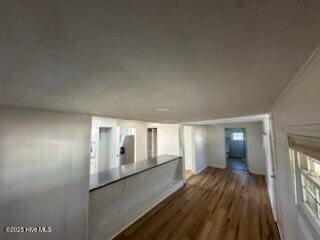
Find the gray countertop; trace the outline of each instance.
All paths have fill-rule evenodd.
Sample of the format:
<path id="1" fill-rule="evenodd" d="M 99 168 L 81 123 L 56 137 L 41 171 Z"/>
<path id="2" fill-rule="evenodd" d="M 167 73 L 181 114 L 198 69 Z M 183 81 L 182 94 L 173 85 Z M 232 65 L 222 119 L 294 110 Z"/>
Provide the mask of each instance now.
<path id="1" fill-rule="evenodd" d="M 156 157 L 127 164 L 114 168 L 109 169 L 103 172 L 98 173 L 90 175 L 90 191 L 92 191 L 105 186 L 121 180 L 123 179 L 139 173 L 147 170 L 164 164 L 177 159 L 182 158 L 174 155 L 162 155 Z"/>

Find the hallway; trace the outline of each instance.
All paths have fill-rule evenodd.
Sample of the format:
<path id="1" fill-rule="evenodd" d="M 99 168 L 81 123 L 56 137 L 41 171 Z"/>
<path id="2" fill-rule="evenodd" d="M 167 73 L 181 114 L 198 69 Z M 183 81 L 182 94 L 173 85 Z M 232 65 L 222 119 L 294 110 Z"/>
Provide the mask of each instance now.
<path id="1" fill-rule="evenodd" d="M 266 189 L 264 177 L 243 172 L 239 172 L 212 168 L 208 168 L 199 175 L 196 175 L 189 178 L 186 185 L 168 198 L 163 201 L 150 211 L 143 217 L 120 234 L 115 239 L 119 240 L 136 239 L 142 240 L 145 239 L 182 239 L 186 240 L 191 239 L 230 240 L 234 239 L 241 240 L 280 239 L 276 224 L 273 219 Z"/>
<path id="2" fill-rule="evenodd" d="M 246 160 L 241 158 L 233 158 L 229 157 L 228 159 L 227 157 L 227 167 L 228 169 L 244 171 L 248 171 L 248 166 Z"/>

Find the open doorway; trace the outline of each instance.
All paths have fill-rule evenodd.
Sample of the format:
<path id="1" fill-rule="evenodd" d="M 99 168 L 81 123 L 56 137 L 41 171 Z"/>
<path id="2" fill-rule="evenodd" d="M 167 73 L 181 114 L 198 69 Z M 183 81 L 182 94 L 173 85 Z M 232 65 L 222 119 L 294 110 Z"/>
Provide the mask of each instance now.
<path id="1" fill-rule="evenodd" d="M 111 127 L 100 127 L 99 130 L 98 148 L 97 157 L 97 171 L 100 172 L 110 168 L 112 164 L 113 153 L 112 150 L 112 142 L 113 138 L 112 129 Z"/>
<path id="2" fill-rule="evenodd" d="M 147 156 L 148 158 L 152 158 L 157 156 L 157 128 L 148 128 L 147 131 Z"/>
<path id="3" fill-rule="evenodd" d="M 194 130 L 192 126 L 184 126 L 183 129 L 183 141 L 184 147 L 185 173 L 185 178 L 186 180 L 193 176 L 195 173 L 195 154 L 194 135 Z"/>
<path id="4" fill-rule="evenodd" d="M 248 171 L 247 157 L 246 148 L 247 150 L 246 143 L 246 132 L 244 128 L 226 128 L 225 131 L 225 143 L 227 168 L 235 170 Z"/>

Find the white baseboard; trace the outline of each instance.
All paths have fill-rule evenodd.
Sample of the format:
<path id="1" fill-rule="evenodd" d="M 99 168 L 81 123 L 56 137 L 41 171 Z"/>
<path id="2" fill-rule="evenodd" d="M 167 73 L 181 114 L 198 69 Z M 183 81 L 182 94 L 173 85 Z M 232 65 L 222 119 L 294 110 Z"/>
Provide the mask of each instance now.
<path id="1" fill-rule="evenodd" d="M 173 186 L 163 193 L 163 195 L 159 196 L 159 199 L 151 206 L 146 209 L 143 213 L 138 216 L 128 224 L 126 225 L 122 228 L 115 234 L 110 238 L 109 238 L 110 240 L 114 238 L 122 232 L 133 224 L 142 217 L 148 212 L 161 202 L 178 190 L 185 184 L 183 183 L 185 182 L 181 181 L 180 182 Z"/>
<path id="2" fill-rule="evenodd" d="M 207 165 L 210 167 L 222 169 L 226 169 L 226 166 L 224 165 L 211 164 Z"/>
<path id="3" fill-rule="evenodd" d="M 195 172 L 196 175 L 200 174 L 203 170 L 204 170 L 209 166 L 206 166 L 202 168 Z"/>

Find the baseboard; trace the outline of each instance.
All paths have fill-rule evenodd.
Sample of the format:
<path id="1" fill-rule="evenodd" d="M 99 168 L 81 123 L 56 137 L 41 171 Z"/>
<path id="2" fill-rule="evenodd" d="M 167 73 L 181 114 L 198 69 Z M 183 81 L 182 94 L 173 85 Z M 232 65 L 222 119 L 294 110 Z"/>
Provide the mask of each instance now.
<path id="1" fill-rule="evenodd" d="M 200 174 L 201 172 L 207 168 L 207 166 L 204 167 L 195 172 L 196 175 Z"/>
<path id="2" fill-rule="evenodd" d="M 148 212 L 161 202 L 177 191 L 182 187 L 184 186 L 184 182 L 182 181 L 178 183 L 170 188 L 165 192 L 164 196 L 160 197 L 159 198 L 152 206 L 148 208 L 141 214 L 133 220 L 128 224 L 122 228 L 115 234 L 111 237 L 108 239 L 110 240 L 114 238 L 124 231 L 126 229 L 129 227 L 141 218 Z"/>
<path id="3" fill-rule="evenodd" d="M 252 171 L 249 169 L 248 172 L 252 174 L 266 177 L 266 175 L 267 174 L 263 173 Z"/>
<path id="4" fill-rule="evenodd" d="M 226 169 L 226 167 L 227 166 L 223 165 L 209 164 L 208 166 L 210 167 L 222 169 Z"/>

